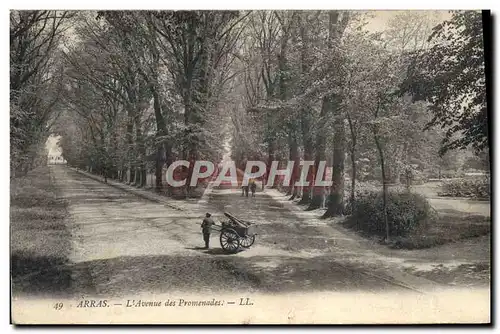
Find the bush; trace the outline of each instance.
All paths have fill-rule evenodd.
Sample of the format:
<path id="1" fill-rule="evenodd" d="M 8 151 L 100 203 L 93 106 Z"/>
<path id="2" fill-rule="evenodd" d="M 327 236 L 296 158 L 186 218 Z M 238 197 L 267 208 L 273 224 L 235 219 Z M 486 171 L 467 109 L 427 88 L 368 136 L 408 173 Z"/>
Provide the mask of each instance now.
<path id="1" fill-rule="evenodd" d="M 427 176 L 422 171 L 416 170 L 412 172 L 414 173 L 413 174 L 412 176 L 411 183 L 413 185 L 421 185 L 427 182 L 428 180 Z"/>
<path id="2" fill-rule="evenodd" d="M 430 171 L 426 173 L 426 176 L 429 180 L 429 178 L 434 179 L 447 179 L 464 177 L 466 173 L 462 170 L 444 170 L 440 172 L 436 171 Z"/>
<path id="3" fill-rule="evenodd" d="M 488 177 L 483 177 L 481 178 L 464 178 L 446 181 L 442 185 L 442 190 L 444 191 L 438 193 L 439 196 L 462 197 L 485 199 L 490 199 L 490 182 Z"/>
<path id="4" fill-rule="evenodd" d="M 424 225 L 435 217 L 434 211 L 424 196 L 418 194 L 406 192 L 389 192 L 387 195 L 387 213 L 389 224 L 389 232 L 390 236 L 405 236 L 419 227 Z M 350 226 L 371 235 L 385 236 L 386 230 L 383 213 L 383 198 L 381 190 L 376 192 L 368 192 L 358 196 L 356 200 L 351 206 L 352 210 L 352 214 L 347 221 Z"/>

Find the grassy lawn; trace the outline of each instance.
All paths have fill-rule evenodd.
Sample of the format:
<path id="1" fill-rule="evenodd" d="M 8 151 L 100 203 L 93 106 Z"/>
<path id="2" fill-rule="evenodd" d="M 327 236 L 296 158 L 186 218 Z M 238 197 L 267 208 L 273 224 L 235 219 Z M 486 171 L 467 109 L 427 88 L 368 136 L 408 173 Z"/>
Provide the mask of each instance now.
<path id="1" fill-rule="evenodd" d="M 449 267 L 442 264 L 433 266 L 432 270 L 425 271 L 412 268 L 406 270 L 408 273 L 442 283 L 455 286 L 472 287 L 483 287 L 490 284 L 491 271 L 490 262 L 480 262 L 478 263 L 463 264 L 453 267 Z"/>
<path id="2" fill-rule="evenodd" d="M 69 284 L 69 274 L 62 272 L 60 267 L 66 263 L 70 248 L 70 234 L 67 227 L 67 203 L 60 199 L 48 166 L 44 166 L 30 172 L 27 176 L 11 180 L 10 189 L 10 214 L 11 274 L 14 293 L 38 287 L 41 292 L 50 293 L 44 288 L 48 288 L 55 282 L 59 282 L 58 287 L 63 288 Z"/>
<path id="3" fill-rule="evenodd" d="M 397 249 L 422 249 L 429 248 L 466 239 L 489 235 L 491 228 L 491 219 L 488 213 L 489 204 L 480 202 L 471 202 L 467 200 L 459 199 L 439 199 L 427 198 L 427 202 L 433 207 L 433 213 L 429 212 L 429 217 L 414 230 L 403 236 L 392 236 L 387 246 Z M 342 223 L 347 228 L 355 230 L 363 236 L 370 239 L 382 239 L 385 232 L 374 235 L 375 232 L 370 232 L 365 228 L 372 225 L 374 217 L 369 214 L 361 214 L 362 219 L 360 223 L 349 217 Z M 397 217 L 406 217 L 403 219 L 408 219 L 417 207 L 421 210 L 424 210 L 421 201 L 406 200 L 398 203 L 405 206 L 398 206 L 399 204 L 392 208 Z M 382 210 L 381 203 L 373 202 L 365 198 L 368 203 L 373 203 L 368 205 L 369 210 Z M 421 196 L 425 196 L 421 191 L 413 193 Z M 359 224 L 363 226 L 362 230 L 357 231 L 359 227 Z M 414 202 L 414 207 L 409 204 Z M 395 211 L 395 207 L 400 208 Z M 410 216 L 405 216 L 407 212 Z"/>
<path id="4" fill-rule="evenodd" d="M 479 215 L 465 215 L 461 212 L 449 213 L 439 213 L 434 221 L 418 228 L 406 236 L 402 236 L 392 237 L 388 246 L 395 249 L 404 249 L 408 250 L 419 249 L 424 249 L 455 242 L 457 241 L 489 235 L 491 230 L 491 224 L 490 217 Z M 368 239 L 376 238 L 382 242 L 384 237 L 379 236 L 375 236 L 363 231 L 357 231 L 359 234 Z M 355 224 L 347 219 L 341 224 L 345 227 L 356 230 Z"/>
<path id="5" fill-rule="evenodd" d="M 478 237 L 490 234 L 490 218 L 482 215 L 465 215 L 459 212 L 448 212 L 439 214 L 435 222 L 431 223 L 416 230 L 406 237 L 400 237 L 392 239 L 391 247 L 403 249 L 423 249 L 458 241 L 460 240 Z"/>

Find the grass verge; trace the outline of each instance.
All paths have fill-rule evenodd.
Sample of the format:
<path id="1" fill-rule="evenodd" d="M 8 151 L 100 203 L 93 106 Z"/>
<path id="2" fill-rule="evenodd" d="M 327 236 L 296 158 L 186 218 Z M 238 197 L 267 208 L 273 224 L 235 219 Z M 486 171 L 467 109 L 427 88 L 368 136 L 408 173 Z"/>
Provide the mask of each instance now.
<path id="1" fill-rule="evenodd" d="M 489 235 L 491 231 L 491 222 L 489 217 L 480 215 L 465 215 L 459 212 L 454 213 L 448 212 L 438 214 L 434 221 L 418 228 L 406 236 L 392 237 L 388 246 L 394 249 L 404 249 L 409 250 L 430 248 L 466 239 Z M 347 219 L 341 224 L 350 229 L 355 229 L 355 225 Z M 372 239 L 374 236 L 361 231 L 356 231 L 361 235 L 366 238 Z"/>
<path id="2" fill-rule="evenodd" d="M 490 285 L 491 273 L 491 267 L 489 262 L 479 262 L 477 263 L 463 264 L 456 266 L 447 266 L 443 264 L 434 265 L 432 269 L 427 271 L 419 270 L 412 268 L 405 269 L 405 271 L 411 274 L 442 283 L 453 286 L 468 287 L 484 287 Z"/>
<path id="3" fill-rule="evenodd" d="M 67 226 L 67 203 L 58 197 L 56 186 L 49 166 L 44 166 L 31 171 L 27 176 L 10 180 L 10 229 L 12 289 L 14 294 L 24 292 L 30 293 L 34 292 L 48 294 L 66 289 L 70 283 L 69 274 L 61 268 L 67 263 L 70 246 L 70 233 Z"/>

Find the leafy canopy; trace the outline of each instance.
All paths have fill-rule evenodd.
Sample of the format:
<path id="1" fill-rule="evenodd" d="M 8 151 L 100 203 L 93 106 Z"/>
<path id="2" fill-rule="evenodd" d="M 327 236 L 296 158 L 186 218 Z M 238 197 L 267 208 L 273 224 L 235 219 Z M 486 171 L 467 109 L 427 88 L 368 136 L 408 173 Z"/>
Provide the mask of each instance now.
<path id="1" fill-rule="evenodd" d="M 425 101 L 429 103 L 433 117 L 427 127 L 438 126 L 447 130 L 441 153 L 454 149 L 464 149 L 468 147 L 480 151 L 488 147 L 488 127 L 486 97 L 486 88 L 483 41 L 482 16 L 481 12 L 471 11 L 461 11 L 453 14 L 451 19 L 436 26 L 428 40 L 434 42 L 433 46 L 427 49 L 414 52 L 413 61 L 409 68 L 407 77 L 402 86 L 403 92 L 410 92 L 415 101 Z"/>

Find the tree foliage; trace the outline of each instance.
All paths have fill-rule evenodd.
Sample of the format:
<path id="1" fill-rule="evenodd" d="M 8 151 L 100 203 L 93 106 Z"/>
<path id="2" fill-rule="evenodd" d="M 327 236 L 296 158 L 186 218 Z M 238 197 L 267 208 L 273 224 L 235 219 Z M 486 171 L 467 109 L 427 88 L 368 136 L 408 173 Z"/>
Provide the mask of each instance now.
<path id="1" fill-rule="evenodd" d="M 10 16 L 10 98 L 11 176 L 21 175 L 33 168 L 40 157 L 47 155 L 43 148 L 57 113 L 61 111 L 59 103 L 64 80 L 60 58 L 60 46 L 64 36 L 64 31 L 69 27 L 66 23 L 74 14 L 64 11 L 11 11 Z"/>
<path id="2" fill-rule="evenodd" d="M 148 184 L 169 195 L 178 195 L 164 183 L 165 170 L 175 159 L 220 161 L 228 153 L 242 169 L 247 160 L 279 161 L 282 169 L 290 161 L 295 161 L 290 186 L 283 190 L 310 209 L 327 208 L 325 217 L 345 214 L 345 195 L 350 186 L 350 203 L 355 204 L 357 181 L 376 181 L 383 186 L 380 216 L 388 239 L 391 223 L 389 184 L 405 183 L 409 190 L 415 174 L 436 177 L 473 166 L 464 153 L 456 154 L 453 149 L 471 146 L 479 150 L 487 146 L 487 129 L 481 15 L 475 12 L 457 12 L 447 21 L 439 23 L 433 12 L 396 12 L 383 31 L 371 31 L 366 28 L 370 13 L 349 11 L 270 10 L 266 11 L 84 11 L 80 12 L 32 11 L 11 13 L 11 151 L 12 171 L 27 171 L 35 165 L 47 135 L 54 131 L 62 136 L 63 154 L 69 164 L 142 187 Z M 313 183 L 320 161 L 326 161 L 333 181 L 332 187 L 298 187 L 293 185 L 301 173 L 299 166 L 302 160 L 315 161 L 306 178 Z M 188 187 L 180 191 L 179 196 L 196 196 L 196 189 Z M 193 164 L 182 172 L 190 180 Z M 449 154 L 439 157 L 440 150 Z"/>
<path id="3" fill-rule="evenodd" d="M 462 11 L 454 13 L 451 19 L 436 26 L 428 39 L 436 43 L 428 50 L 419 50 L 414 55 L 413 62 L 409 69 L 407 78 L 402 86 L 403 90 L 411 93 L 415 101 L 421 100 L 430 103 L 429 109 L 434 115 L 428 126 L 440 126 L 447 129 L 442 151 L 472 147 L 479 151 L 488 147 L 488 124 L 486 98 L 486 82 L 485 73 L 482 13 L 475 11 Z"/>

